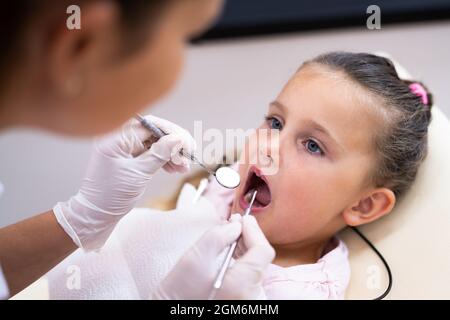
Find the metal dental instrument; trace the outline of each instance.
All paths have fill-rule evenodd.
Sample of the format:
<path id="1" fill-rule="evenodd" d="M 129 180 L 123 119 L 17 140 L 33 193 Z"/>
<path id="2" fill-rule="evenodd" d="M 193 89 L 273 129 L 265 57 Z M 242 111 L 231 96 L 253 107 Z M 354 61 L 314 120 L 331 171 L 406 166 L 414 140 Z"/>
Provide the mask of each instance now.
<path id="1" fill-rule="evenodd" d="M 234 170 L 228 167 L 220 167 L 215 171 L 210 169 L 193 155 L 181 149 L 180 154 L 200 166 L 210 174 L 214 176 L 220 185 L 226 188 L 233 189 L 240 185 L 240 177 L 238 173 Z M 162 130 L 150 121 L 149 121 L 139 114 L 136 114 L 135 117 L 138 120 L 142 126 L 148 130 L 158 139 L 168 134 Z"/>
<path id="2" fill-rule="evenodd" d="M 241 236 L 234 242 L 233 242 L 229 248 L 223 263 L 216 279 L 213 286 L 213 295 L 221 288 L 226 272 L 230 264 L 235 251 L 239 240 L 240 240 Z M 253 193 L 251 200 L 248 206 L 243 215 L 244 216 L 246 216 L 250 214 L 252 207 L 256 197 L 257 191 L 256 189 Z"/>
<path id="3" fill-rule="evenodd" d="M 144 127 L 153 133 L 158 139 L 166 135 L 168 135 L 167 134 L 151 122 L 145 119 L 142 115 L 136 114 L 136 118 L 141 124 Z M 183 150 L 181 150 L 181 155 L 182 155 L 187 158 L 199 165 L 211 174 L 215 174 L 215 173 L 198 160 L 196 157 L 188 153 Z"/>

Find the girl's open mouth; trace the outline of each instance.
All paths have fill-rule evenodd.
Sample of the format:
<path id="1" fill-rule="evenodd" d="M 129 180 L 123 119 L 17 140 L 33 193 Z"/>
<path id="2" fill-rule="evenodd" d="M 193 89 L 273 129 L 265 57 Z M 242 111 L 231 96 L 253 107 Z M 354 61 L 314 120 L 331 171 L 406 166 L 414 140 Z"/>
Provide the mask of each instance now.
<path id="1" fill-rule="evenodd" d="M 253 193 L 256 189 L 258 191 L 256 197 L 255 201 L 252 208 L 252 212 L 258 212 L 264 209 L 270 205 L 271 201 L 271 194 L 269 186 L 266 178 L 256 166 L 252 166 L 249 171 L 244 190 L 240 198 L 240 204 L 241 208 L 245 210 L 248 206 Z"/>

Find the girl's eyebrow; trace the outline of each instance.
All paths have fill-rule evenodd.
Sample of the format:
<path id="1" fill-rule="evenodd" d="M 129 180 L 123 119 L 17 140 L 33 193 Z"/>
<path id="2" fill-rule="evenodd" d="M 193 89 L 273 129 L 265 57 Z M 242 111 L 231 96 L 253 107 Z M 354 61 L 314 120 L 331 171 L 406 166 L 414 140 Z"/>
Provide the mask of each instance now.
<path id="1" fill-rule="evenodd" d="M 337 146 L 339 149 L 344 150 L 343 146 L 333 137 L 327 129 L 318 123 L 313 120 L 307 120 L 306 122 L 306 126 L 310 127 L 311 129 L 319 132 L 325 135 L 331 139 Z M 270 102 L 270 105 L 279 109 L 283 112 L 285 112 L 289 109 L 286 106 L 277 100 Z"/>
<path id="2" fill-rule="evenodd" d="M 275 108 L 281 109 L 281 111 L 285 112 L 287 110 L 286 106 L 282 104 L 282 103 L 277 100 L 272 101 L 269 105 L 272 106 L 277 107 Z"/>

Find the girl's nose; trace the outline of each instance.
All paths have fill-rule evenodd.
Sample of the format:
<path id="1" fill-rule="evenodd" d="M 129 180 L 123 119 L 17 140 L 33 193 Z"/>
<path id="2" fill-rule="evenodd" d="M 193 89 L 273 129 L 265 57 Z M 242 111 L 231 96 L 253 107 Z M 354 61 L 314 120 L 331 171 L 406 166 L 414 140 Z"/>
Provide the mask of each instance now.
<path id="1" fill-rule="evenodd" d="M 270 130 L 268 133 L 260 135 L 258 142 L 258 162 L 261 167 L 264 168 L 264 174 L 268 175 L 272 174 L 276 174 L 278 171 L 280 163 L 280 149 L 279 130 Z"/>
<path id="2" fill-rule="evenodd" d="M 271 155 L 272 153 L 270 149 L 268 148 L 259 148 L 259 155 L 260 163 L 263 165 L 270 165 L 273 163 L 273 159 Z"/>

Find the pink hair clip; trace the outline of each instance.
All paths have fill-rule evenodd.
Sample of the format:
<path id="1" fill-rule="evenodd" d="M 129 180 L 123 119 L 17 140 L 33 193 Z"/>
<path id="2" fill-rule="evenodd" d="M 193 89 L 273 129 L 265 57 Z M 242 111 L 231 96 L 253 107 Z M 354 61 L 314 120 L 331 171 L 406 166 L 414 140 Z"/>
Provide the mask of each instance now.
<path id="1" fill-rule="evenodd" d="M 428 96 L 426 91 L 424 87 L 419 83 L 413 83 L 409 85 L 411 92 L 420 97 L 421 97 L 422 102 L 424 105 L 428 105 Z"/>

